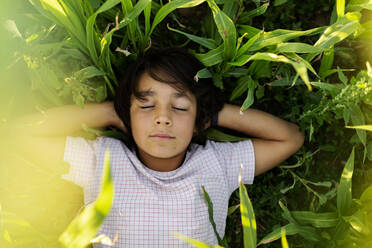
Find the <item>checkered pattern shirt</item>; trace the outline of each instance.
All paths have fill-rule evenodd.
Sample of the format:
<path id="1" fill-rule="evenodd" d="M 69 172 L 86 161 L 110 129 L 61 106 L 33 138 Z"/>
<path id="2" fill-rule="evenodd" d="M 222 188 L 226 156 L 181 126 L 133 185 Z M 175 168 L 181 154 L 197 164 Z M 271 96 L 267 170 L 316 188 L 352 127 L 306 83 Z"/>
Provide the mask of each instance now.
<path id="1" fill-rule="evenodd" d="M 119 140 L 106 137 L 100 137 L 95 140 L 87 140 L 81 137 L 67 137 L 65 147 L 64 160 L 71 165 L 69 173 L 61 177 L 82 187 L 84 192 L 84 201 L 86 205 L 93 203 L 99 193 L 103 168 L 104 153 L 107 147 L 110 151 L 110 166 L 114 183 L 114 201 L 110 212 L 100 229 L 99 234 L 104 234 L 113 240 L 118 237 L 114 247 L 191 247 L 171 234 L 177 232 L 209 244 L 217 244 L 218 242 L 209 219 L 207 203 L 204 199 L 201 185 L 207 191 L 213 204 L 213 216 L 220 238 L 224 237 L 229 198 L 232 192 L 239 187 L 238 176 L 241 168 L 240 164 L 243 163 L 242 180 L 243 184 L 252 184 L 254 177 L 254 165 L 255 161 L 253 144 L 251 140 L 247 140 L 233 143 L 227 142 L 216 142 L 208 140 L 205 147 L 195 144 L 191 144 L 191 150 L 187 152 L 183 164 L 175 170 L 168 172 L 160 172 L 149 169 L 137 158 L 135 150 L 130 150 Z M 101 244 L 95 244 L 94 247 L 107 247 Z"/>

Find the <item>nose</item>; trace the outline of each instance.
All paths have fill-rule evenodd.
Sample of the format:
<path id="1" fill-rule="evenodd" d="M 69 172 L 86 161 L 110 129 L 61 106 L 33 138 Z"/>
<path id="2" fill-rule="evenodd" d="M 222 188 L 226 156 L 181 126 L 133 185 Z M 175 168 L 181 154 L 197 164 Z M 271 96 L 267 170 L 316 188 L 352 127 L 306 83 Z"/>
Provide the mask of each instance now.
<path id="1" fill-rule="evenodd" d="M 162 125 L 171 126 L 172 124 L 172 122 L 169 110 L 168 110 L 165 108 L 160 108 L 155 111 L 155 116 L 154 121 L 156 125 Z"/>

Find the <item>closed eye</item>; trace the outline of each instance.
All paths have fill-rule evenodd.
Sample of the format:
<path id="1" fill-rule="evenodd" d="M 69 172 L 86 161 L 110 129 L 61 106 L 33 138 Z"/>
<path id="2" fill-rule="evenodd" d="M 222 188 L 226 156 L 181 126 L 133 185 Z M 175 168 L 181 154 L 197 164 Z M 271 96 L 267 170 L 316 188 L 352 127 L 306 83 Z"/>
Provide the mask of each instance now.
<path id="1" fill-rule="evenodd" d="M 180 108 L 174 107 L 173 108 L 180 111 L 187 111 L 187 109 Z"/>
<path id="2" fill-rule="evenodd" d="M 180 111 L 187 111 L 187 109 L 180 108 L 174 107 L 172 108 Z M 146 109 L 154 107 L 155 106 L 140 106 L 141 109 Z"/>

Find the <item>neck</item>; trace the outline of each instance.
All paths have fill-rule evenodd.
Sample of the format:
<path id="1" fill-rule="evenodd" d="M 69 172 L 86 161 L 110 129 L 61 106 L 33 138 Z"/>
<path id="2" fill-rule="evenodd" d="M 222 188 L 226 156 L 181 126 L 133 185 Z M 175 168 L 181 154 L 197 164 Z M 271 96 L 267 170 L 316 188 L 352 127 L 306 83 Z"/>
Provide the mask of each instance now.
<path id="1" fill-rule="evenodd" d="M 169 158 L 162 158 L 154 157 L 147 153 L 136 147 L 137 156 L 144 165 L 150 169 L 161 172 L 167 172 L 172 171 L 176 169 L 181 166 L 184 160 L 186 153 L 186 151 L 183 152 L 173 157 Z"/>

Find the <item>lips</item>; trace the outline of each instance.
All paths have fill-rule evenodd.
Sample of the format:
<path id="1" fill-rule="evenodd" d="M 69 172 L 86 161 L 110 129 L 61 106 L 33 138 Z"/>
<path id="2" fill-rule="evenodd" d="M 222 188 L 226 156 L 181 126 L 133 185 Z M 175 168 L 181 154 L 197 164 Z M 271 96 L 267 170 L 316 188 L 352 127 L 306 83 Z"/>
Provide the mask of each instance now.
<path id="1" fill-rule="evenodd" d="M 168 134 L 159 133 L 157 134 L 152 135 L 149 137 L 152 137 L 164 139 L 174 139 L 174 137 L 168 135 Z"/>

